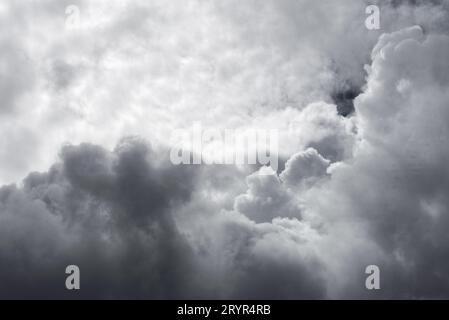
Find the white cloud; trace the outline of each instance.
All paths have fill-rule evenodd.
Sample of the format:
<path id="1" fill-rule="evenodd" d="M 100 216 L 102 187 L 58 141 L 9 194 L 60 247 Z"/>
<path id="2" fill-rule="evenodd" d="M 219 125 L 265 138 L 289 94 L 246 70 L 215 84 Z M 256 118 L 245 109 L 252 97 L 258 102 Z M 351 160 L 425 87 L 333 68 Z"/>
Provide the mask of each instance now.
<path id="1" fill-rule="evenodd" d="M 152 139 L 153 143 L 166 143 L 172 130 L 191 126 L 193 121 L 200 121 L 206 126 L 233 129 L 251 124 L 254 118 L 276 119 L 276 109 L 282 114 L 287 107 L 300 110 L 312 102 L 322 100 L 330 102 L 332 93 L 363 85 L 365 75 L 361 66 L 369 60 L 369 53 L 379 34 L 364 29 L 364 3 L 350 0 L 343 6 L 331 1 L 269 1 L 264 3 L 225 1 L 219 3 L 196 0 L 188 1 L 139 1 L 128 4 L 118 1 L 81 1 L 72 3 L 49 0 L 41 4 L 11 1 L 5 4 L 4 23 L 9 31 L 1 39 L 9 80 L 0 81 L 0 92 L 8 93 L 1 109 L 14 110 L 14 118 L 2 114 L 0 135 L 5 137 L 0 146 L 2 150 L 0 180 L 4 183 L 16 182 L 32 170 L 45 170 L 56 158 L 56 150 L 65 142 L 77 143 L 88 142 L 97 143 L 111 149 L 123 136 L 138 134 Z M 69 4 L 78 6 L 80 11 L 80 28 L 65 29 L 66 8 Z M 23 149 L 20 159 L 11 159 L 17 145 Z M 287 144 L 285 158 L 299 151 Z M 280 130 L 290 122 L 277 123 Z"/>

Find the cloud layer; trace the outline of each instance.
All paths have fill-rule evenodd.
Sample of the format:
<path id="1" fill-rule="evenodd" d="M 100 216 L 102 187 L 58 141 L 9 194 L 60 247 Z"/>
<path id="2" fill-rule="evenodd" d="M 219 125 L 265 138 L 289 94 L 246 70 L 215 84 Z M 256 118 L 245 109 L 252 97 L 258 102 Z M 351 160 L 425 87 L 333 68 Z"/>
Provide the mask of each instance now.
<path id="1" fill-rule="evenodd" d="M 268 1 L 256 8 L 256 2 L 206 2 L 197 0 L 186 3 L 138 2 L 79 2 L 81 24 L 64 29 L 66 3 L 47 1 L 42 5 L 1 4 L 0 23 L 11 31 L 2 36 L 0 93 L 3 97 L 0 109 L 0 215 L 0 298 L 269 298 L 273 299 L 384 298 L 448 298 L 449 290 L 448 190 L 449 130 L 449 62 L 448 3 L 381 1 L 382 30 L 369 32 L 364 26 L 366 3 L 351 0 L 337 5 L 335 1 Z M 280 137 L 281 169 L 268 175 L 262 168 L 221 165 L 172 165 L 169 160 L 170 131 L 190 127 L 194 121 L 222 129 L 247 128 L 282 129 Z M 81 290 L 72 293 L 64 288 L 66 265 L 75 264 L 81 268 Z M 365 289 L 365 267 L 373 263 L 381 268 L 381 291 Z"/>

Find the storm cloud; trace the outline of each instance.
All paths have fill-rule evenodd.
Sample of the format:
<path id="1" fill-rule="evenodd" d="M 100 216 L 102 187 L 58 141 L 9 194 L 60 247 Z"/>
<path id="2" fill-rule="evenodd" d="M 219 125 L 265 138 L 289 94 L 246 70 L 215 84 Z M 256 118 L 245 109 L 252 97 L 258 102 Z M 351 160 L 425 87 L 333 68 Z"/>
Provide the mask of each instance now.
<path id="1" fill-rule="evenodd" d="M 73 3 L 80 13 L 78 24 L 67 24 L 67 3 L 56 1 L 28 4 L 10 1 L 0 5 L 0 24 L 8 29 L 1 37 L 0 114 L 0 298 L 226 299 L 449 298 L 449 199 L 449 92 L 449 3 L 445 1 L 373 1 L 381 10 L 381 30 L 369 30 L 364 26 L 366 1 L 266 1 L 262 4 L 251 1 L 155 1 L 129 3 L 102 1 Z M 190 128 L 195 121 L 216 129 L 279 129 L 280 169 L 276 172 L 264 167 L 228 165 L 175 165 L 170 162 L 171 134 L 174 130 Z M 68 291 L 65 287 L 65 266 L 75 264 L 81 269 L 81 290 Z M 381 290 L 365 289 L 365 267 L 376 264 L 381 269 Z"/>

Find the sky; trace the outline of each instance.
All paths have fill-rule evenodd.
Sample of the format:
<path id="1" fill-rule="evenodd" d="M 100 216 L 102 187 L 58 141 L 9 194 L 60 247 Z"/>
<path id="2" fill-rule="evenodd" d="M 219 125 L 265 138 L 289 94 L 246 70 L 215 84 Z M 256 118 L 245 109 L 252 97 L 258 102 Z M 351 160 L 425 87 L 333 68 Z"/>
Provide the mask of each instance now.
<path id="1" fill-rule="evenodd" d="M 345 0 L 245 0 L 105 1 L 7 0 L 0 3 L 0 172 L 0 298 L 129 299 L 417 299 L 449 298 L 449 169 L 449 1 Z M 262 166 L 219 164 L 172 164 L 169 151 L 176 147 L 172 132 L 190 129 L 200 123 L 203 128 L 222 130 L 277 130 L 279 134 L 279 166 L 271 171 Z M 65 289 L 65 267 L 77 264 L 81 274 L 81 290 Z M 380 290 L 367 290 L 365 268 L 375 264 L 380 270 Z M 365 25 L 367 5 L 380 7 L 380 29 L 370 30 Z M 208 140 L 210 153 L 220 152 L 220 145 Z"/>

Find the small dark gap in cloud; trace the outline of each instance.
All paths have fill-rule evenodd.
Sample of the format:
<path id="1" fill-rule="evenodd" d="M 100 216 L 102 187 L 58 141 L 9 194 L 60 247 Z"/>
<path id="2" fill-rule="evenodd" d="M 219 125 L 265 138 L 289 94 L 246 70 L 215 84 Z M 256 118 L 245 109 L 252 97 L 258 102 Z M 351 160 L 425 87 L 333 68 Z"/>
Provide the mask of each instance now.
<path id="1" fill-rule="evenodd" d="M 361 89 L 357 87 L 351 87 L 340 90 L 334 91 L 331 95 L 332 100 L 337 106 L 338 114 L 344 116 L 344 117 L 348 116 L 354 112 L 354 99 L 361 93 Z"/>

